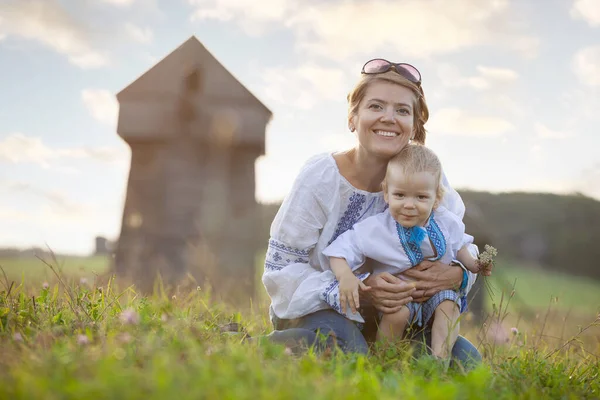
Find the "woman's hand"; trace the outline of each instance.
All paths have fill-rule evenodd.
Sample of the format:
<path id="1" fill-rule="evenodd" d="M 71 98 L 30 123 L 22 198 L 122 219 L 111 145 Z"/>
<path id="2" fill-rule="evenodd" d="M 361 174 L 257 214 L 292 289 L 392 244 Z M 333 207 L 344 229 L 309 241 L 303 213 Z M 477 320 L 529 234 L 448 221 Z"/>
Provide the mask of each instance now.
<path id="1" fill-rule="evenodd" d="M 412 294 L 415 290 L 413 283 L 409 283 L 386 272 L 369 276 L 364 282 L 370 289 L 368 294 L 374 307 L 379 311 L 385 314 L 394 313 L 398 311 L 404 306 L 413 300 Z"/>
<path id="2" fill-rule="evenodd" d="M 462 268 L 458 266 L 450 266 L 439 261 L 429 261 L 425 260 L 416 266 L 404 272 L 402 275 L 412 280 L 416 289 L 411 295 L 416 302 L 422 302 L 426 301 L 436 293 L 442 290 L 455 290 L 460 287 L 462 280 Z"/>

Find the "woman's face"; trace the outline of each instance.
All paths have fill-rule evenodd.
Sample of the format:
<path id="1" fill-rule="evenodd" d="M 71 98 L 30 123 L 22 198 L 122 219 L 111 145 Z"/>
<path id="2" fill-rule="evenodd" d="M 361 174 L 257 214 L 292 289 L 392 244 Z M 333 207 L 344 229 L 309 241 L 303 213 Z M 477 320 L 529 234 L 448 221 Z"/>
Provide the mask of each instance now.
<path id="1" fill-rule="evenodd" d="M 374 81 L 368 87 L 363 98 L 360 103 L 356 114 L 352 116 L 351 122 L 356 130 L 359 142 L 359 146 L 369 153 L 379 157 L 390 158 L 397 154 L 407 145 L 413 134 L 415 94 L 409 89 L 400 85 L 383 81 Z"/>

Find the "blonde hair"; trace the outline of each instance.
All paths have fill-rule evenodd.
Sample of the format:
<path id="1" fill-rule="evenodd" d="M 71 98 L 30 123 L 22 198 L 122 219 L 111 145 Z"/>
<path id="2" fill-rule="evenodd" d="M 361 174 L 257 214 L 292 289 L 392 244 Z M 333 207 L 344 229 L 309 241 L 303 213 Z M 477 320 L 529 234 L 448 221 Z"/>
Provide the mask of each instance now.
<path id="1" fill-rule="evenodd" d="M 426 131 L 424 126 L 429 117 L 429 113 L 422 87 L 410 81 L 401 75 L 393 71 L 389 71 L 381 74 L 363 74 L 361 78 L 354 88 L 347 96 L 348 104 L 348 122 L 350 123 L 353 116 L 357 114 L 360 103 L 363 99 L 370 84 L 374 82 L 381 81 L 392 83 L 408 88 L 415 94 L 415 100 L 413 105 L 414 113 L 414 130 L 415 134 L 413 140 L 418 143 L 425 145 Z"/>
<path id="2" fill-rule="evenodd" d="M 392 169 L 399 168 L 407 175 L 423 172 L 428 172 L 434 175 L 438 184 L 436 194 L 436 201 L 440 202 L 444 195 L 444 189 L 441 181 L 442 177 L 442 166 L 440 161 L 436 154 L 431 150 L 423 145 L 419 144 L 408 144 L 396 155 L 388 162 L 386 173 L 383 183 L 383 189 L 387 190 L 386 180 Z"/>

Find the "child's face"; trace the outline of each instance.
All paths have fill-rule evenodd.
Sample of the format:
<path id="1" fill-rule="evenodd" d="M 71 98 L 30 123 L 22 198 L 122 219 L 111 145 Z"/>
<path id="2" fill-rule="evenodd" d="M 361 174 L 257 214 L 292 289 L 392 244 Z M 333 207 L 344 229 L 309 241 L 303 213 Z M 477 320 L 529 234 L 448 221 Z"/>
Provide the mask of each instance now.
<path id="1" fill-rule="evenodd" d="M 436 199 L 437 187 L 439 183 L 434 174 L 427 172 L 419 172 L 408 175 L 400 168 L 392 168 L 388 173 L 386 177 L 387 186 L 384 195 L 385 200 L 389 205 L 389 209 L 392 216 L 399 224 L 407 228 L 414 226 L 424 226 L 426 223 L 436 203 Z"/>

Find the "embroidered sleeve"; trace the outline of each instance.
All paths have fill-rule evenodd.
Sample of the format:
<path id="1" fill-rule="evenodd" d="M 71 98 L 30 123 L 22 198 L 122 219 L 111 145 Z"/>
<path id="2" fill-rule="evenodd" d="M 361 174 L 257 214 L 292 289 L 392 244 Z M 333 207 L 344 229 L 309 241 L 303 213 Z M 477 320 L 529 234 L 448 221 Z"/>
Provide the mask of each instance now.
<path id="1" fill-rule="evenodd" d="M 334 278 L 331 271 L 322 271 L 319 266 L 310 265 L 311 255 L 319 240 L 320 234 L 328 219 L 327 193 L 323 192 L 323 186 L 330 191 L 332 184 L 322 177 L 322 168 L 318 166 L 305 167 L 294 183 L 293 187 L 281 206 L 272 224 L 262 280 L 266 290 L 271 299 L 271 309 L 277 318 L 284 319 L 296 318 L 327 307 L 320 296 L 323 286 Z"/>
<path id="2" fill-rule="evenodd" d="M 284 243 L 272 238 L 268 241 L 268 247 L 265 262 L 265 270 L 273 270 L 277 271 L 292 263 L 302 263 L 309 264 L 309 255 L 310 251 L 307 249 L 300 249 L 288 246 Z"/>

